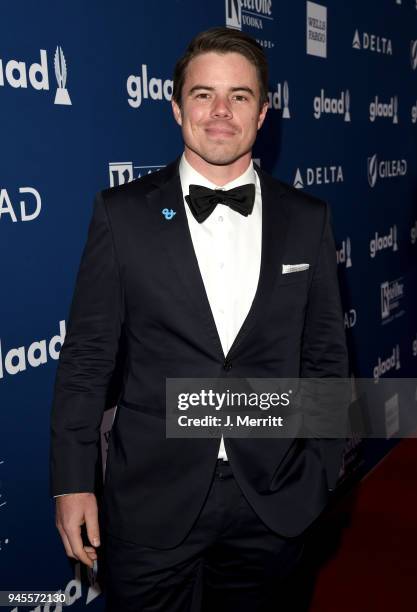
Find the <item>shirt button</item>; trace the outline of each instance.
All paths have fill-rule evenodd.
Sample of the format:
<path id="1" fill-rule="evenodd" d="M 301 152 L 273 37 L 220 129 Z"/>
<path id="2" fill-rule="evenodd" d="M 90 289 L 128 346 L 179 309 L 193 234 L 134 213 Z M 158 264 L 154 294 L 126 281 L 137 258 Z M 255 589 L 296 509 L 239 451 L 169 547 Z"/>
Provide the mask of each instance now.
<path id="1" fill-rule="evenodd" d="M 222 269 L 224 268 L 224 262 L 220 262 L 219 266 L 221 270 Z"/>
<path id="2" fill-rule="evenodd" d="M 232 368 L 232 363 L 230 361 L 226 360 L 225 360 L 223 364 L 223 369 L 227 371 L 231 370 Z"/>
<path id="3" fill-rule="evenodd" d="M 218 222 L 221 222 L 219 223 L 223 222 L 223 216 L 220 215 L 218 218 Z"/>

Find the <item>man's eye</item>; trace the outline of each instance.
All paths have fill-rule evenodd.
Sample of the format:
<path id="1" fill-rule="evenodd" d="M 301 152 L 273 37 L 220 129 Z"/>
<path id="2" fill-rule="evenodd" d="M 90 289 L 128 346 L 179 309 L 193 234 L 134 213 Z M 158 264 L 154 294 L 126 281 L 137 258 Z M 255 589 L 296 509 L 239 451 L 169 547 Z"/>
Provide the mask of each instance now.
<path id="1" fill-rule="evenodd" d="M 247 97 L 243 95 L 236 95 L 235 94 L 234 99 L 240 102 L 242 101 L 246 101 L 247 99 Z"/>
<path id="2" fill-rule="evenodd" d="M 207 93 L 200 93 L 195 96 L 198 98 L 203 99 L 207 99 L 209 96 L 209 94 Z"/>

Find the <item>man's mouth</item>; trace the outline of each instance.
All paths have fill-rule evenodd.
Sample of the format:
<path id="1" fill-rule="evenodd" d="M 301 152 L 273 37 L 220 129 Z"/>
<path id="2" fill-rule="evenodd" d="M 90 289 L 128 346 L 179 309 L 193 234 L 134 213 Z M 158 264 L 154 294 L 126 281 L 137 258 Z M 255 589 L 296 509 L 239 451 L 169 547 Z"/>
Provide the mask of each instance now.
<path id="1" fill-rule="evenodd" d="M 229 128 L 217 127 L 212 126 L 214 127 L 211 127 L 205 128 L 205 131 L 208 136 L 216 138 L 229 138 L 235 135 L 235 132 Z"/>

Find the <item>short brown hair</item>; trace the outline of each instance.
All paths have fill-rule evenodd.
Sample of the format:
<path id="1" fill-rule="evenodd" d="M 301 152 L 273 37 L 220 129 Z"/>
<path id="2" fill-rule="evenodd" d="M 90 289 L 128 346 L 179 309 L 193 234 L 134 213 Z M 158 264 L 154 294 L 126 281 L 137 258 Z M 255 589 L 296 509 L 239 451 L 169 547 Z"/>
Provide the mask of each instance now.
<path id="1" fill-rule="evenodd" d="M 185 79 L 186 70 L 191 60 L 202 53 L 213 52 L 223 54 L 231 52 L 240 53 L 254 65 L 257 71 L 260 93 L 260 104 L 261 106 L 268 101 L 268 66 L 266 57 L 262 48 L 255 39 L 240 31 L 231 29 L 224 27 L 214 27 L 200 33 L 194 37 L 188 46 L 185 53 L 177 62 L 174 70 L 172 98 L 181 106 L 182 91 Z"/>

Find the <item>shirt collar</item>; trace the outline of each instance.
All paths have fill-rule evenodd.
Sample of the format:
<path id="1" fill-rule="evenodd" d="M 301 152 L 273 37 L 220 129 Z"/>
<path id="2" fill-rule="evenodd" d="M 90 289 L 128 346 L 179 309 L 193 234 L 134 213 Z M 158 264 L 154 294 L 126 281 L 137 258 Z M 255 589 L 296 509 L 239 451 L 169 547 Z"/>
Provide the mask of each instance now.
<path id="1" fill-rule="evenodd" d="M 255 173 L 252 160 L 250 162 L 248 167 L 245 172 L 235 179 L 226 184 L 221 187 L 217 186 L 195 170 L 187 160 L 183 154 L 180 161 L 179 170 L 181 183 L 184 196 L 189 194 L 189 185 L 192 184 L 202 185 L 211 189 L 231 189 L 246 184 L 251 183 L 256 184 Z"/>

